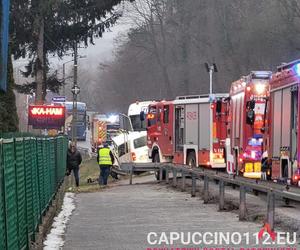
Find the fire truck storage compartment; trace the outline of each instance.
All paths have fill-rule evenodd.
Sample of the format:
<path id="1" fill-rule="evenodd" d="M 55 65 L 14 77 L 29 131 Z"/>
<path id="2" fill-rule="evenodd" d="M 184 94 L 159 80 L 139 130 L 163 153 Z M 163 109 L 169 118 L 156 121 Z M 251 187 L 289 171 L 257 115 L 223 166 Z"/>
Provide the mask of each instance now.
<path id="1" fill-rule="evenodd" d="M 184 134 L 185 121 L 184 112 L 184 106 L 182 105 L 178 105 L 175 109 L 175 147 L 176 151 L 181 151 L 183 150 Z"/>
<path id="2" fill-rule="evenodd" d="M 186 111 L 185 109 L 186 115 L 185 113 L 186 121 L 186 131 L 185 144 L 197 145 L 198 143 L 198 128 L 199 116 L 198 118 L 199 110 L 199 105 L 197 104 L 189 104 L 187 105 L 186 106 Z"/>
<path id="3" fill-rule="evenodd" d="M 208 103 L 202 103 L 204 104 L 199 104 L 199 134 L 200 132 L 198 144 L 199 150 L 205 149 L 208 150 L 210 149 L 210 109 L 211 111 L 210 104 Z"/>
<path id="4" fill-rule="evenodd" d="M 210 119 L 210 103 L 202 103 L 200 104 L 193 104 L 177 105 L 175 109 L 175 135 L 176 151 L 182 151 L 184 145 L 197 145 L 199 150 L 209 150 L 210 142 L 210 125 L 209 127 Z"/>
<path id="5" fill-rule="evenodd" d="M 244 94 L 242 93 L 240 93 L 232 97 L 232 108 L 233 112 L 232 116 L 235 117 L 234 121 L 235 121 L 232 125 L 232 134 L 231 132 L 232 138 L 232 143 L 233 141 L 232 147 L 242 147 L 242 140 L 240 132 L 241 132 L 242 125 L 245 121 L 243 119 L 243 108 L 242 108 L 244 104 Z"/>
<path id="6" fill-rule="evenodd" d="M 272 157 L 280 157 L 280 147 L 290 147 L 290 140 L 291 118 L 291 93 L 290 88 L 284 88 L 286 89 L 281 89 L 271 93 L 272 97 L 273 107 L 272 114 L 273 112 L 272 131 L 272 137 L 273 141 L 272 146 Z"/>
<path id="7" fill-rule="evenodd" d="M 291 87 L 286 87 L 288 88 L 278 89 L 271 93 L 273 119 L 271 123 L 272 129 L 272 147 L 271 149 L 272 157 L 280 159 L 280 164 L 272 164 L 272 178 L 290 178 L 291 174 L 291 165 L 289 161 L 290 155 L 291 144 L 291 131 L 292 125 L 291 123 L 293 115 L 291 115 L 292 103 L 292 96 Z M 281 152 L 281 148 L 285 148 L 289 149 L 288 155 L 282 157 Z"/>

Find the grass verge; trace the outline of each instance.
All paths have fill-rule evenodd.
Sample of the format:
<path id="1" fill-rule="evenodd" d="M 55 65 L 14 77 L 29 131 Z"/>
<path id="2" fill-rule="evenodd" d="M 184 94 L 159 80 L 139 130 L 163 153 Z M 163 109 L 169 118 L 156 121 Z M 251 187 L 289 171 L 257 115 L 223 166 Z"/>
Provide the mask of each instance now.
<path id="1" fill-rule="evenodd" d="M 79 189 L 75 187 L 75 182 L 73 174 L 69 176 L 67 185 L 67 191 L 72 192 L 80 193 L 83 192 L 97 192 L 102 190 L 105 188 L 101 188 L 98 184 L 99 172 L 100 174 L 99 166 L 95 158 L 91 158 L 91 159 L 84 160 L 80 167 L 80 184 Z M 109 182 L 112 182 L 112 179 L 110 175 L 109 178 Z M 88 183 L 88 179 L 92 180 L 92 183 Z"/>

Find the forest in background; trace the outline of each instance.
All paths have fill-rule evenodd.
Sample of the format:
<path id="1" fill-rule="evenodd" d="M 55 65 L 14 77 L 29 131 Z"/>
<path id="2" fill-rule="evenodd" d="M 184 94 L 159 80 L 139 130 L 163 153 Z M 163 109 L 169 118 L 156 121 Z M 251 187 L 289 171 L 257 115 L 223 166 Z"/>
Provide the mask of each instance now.
<path id="1" fill-rule="evenodd" d="M 80 82 L 86 82 L 81 87 L 81 100 L 87 102 L 89 107 L 100 112 L 126 112 L 129 104 L 137 100 L 171 99 L 178 95 L 186 95 L 207 93 L 209 89 L 209 76 L 204 66 L 205 62 L 218 64 L 218 73 L 214 74 L 214 92 L 228 92 L 231 82 L 247 74 L 252 70 L 270 70 L 274 71 L 279 64 L 300 58 L 299 28 L 300 4 L 295 0 L 229 0 L 137 0 L 131 4 L 132 10 L 127 15 L 134 24 L 127 37 L 121 37 L 117 43 L 114 60 L 106 63 L 99 64 L 97 75 L 98 81 L 89 82 L 88 78 L 83 69 L 80 73 Z"/>

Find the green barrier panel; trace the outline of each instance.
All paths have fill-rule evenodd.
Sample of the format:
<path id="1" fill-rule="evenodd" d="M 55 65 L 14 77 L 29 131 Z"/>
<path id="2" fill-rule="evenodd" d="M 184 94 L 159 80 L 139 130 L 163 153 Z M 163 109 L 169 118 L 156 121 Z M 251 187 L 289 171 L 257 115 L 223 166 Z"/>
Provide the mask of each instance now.
<path id="1" fill-rule="evenodd" d="M 54 144 L 55 142 L 53 138 L 51 138 L 49 142 L 50 158 L 49 165 L 50 163 L 50 183 L 51 183 L 50 187 L 51 199 L 55 192 L 57 184 L 56 185 L 55 176 L 55 148 Z"/>
<path id="2" fill-rule="evenodd" d="M 43 146 L 42 142 L 43 142 L 41 138 L 38 138 L 37 141 L 37 156 L 38 174 L 39 191 L 40 205 L 40 209 L 41 213 L 42 213 L 45 207 L 44 206 L 45 202 L 44 187 L 44 171 L 43 152 Z"/>
<path id="3" fill-rule="evenodd" d="M 62 149 L 61 138 L 59 137 L 60 138 L 56 138 L 56 181 L 57 185 L 59 184 L 60 180 L 60 174 L 61 176 L 60 169 L 60 153 Z"/>
<path id="4" fill-rule="evenodd" d="M 30 137 L 10 139 L 0 139 L 0 250 L 28 249 L 30 244 L 28 239 L 34 240 L 34 236 L 44 211 L 49 205 L 57 189 L 64 178 L 66 165 L 66 155 L 68 142 L 65 137 L 60 136 L 55 138 L 36 138 Z M 22 136 L 17 133 L 16 136 Z"/>
<path id="5" fill-rule="evenodd" d="M 14 144 L 13 140 L 3 140 L 3 149 L 4 171 L 4 182 L 5 200 L 4 198 L 5 204 L 6 222 L 6 226 L 7 248 L 9 250 L 13 250 L 18 249 L 18 232 L 17 205 L 16 180 L 15 165 L 14 148 Z"/>
<path id="6" fill-rule="evenodd" d="M 64 177 L 66 168 L 67 158 L 68 142 L 67 138 L 64 138 L 63 143 L 62 159 L 62 180 Z"/>
<path id="7" fill-rule="evenodd" d="M 36 230 L 38 226 L 40 220 L 41 212 L 40 206 L 39 189 L 38 173 L 37 156 L 37 146 L 36 139 L 32 138 L 31 138 L 30 142 L 31 148 L 32 162 L 32 182 L 33 188 L 32 192 L 33 212 L 33 221 L 34 229 Z"/>
<path id="8" fill-rule="evenodd" d="M 26 198 L 25 185 L 25 173 L 24 164 L 25 160 L 24 153 L 24 147 L 23 138 L 16 138 L 15 143 L 15 159 L 16 183 L 17 199 L 18 231 L 19 245 L 19 249 L 23 249 L 23 248 L 27 247 L 27 230 L 26 223 L 27 225 L 26 214 L 26 201 L 25 196 Z"/>
<path id="9" fill-rule="evenodd" d="M 26 193 L 26 197 L 27 217 L 27 230 L 29 235 L 32 235 L 34 231 L 34 226 L 33 207 L 33 195 L 32 174 L 32 158 L 36 156 L 32 155 L 31 148 L 31 143 L 30 138 L 25 138 L 24 145 L 25 165 L 25 177 Z"/>
<path id="10" fill-rule="evenodd" d="M 49 191 L 50 184 L 49 167 L 49 141 L 48 139 L 44 139 L 43 142 L 43 148 L 44 166 L 44 186 L 45 198 L 44 209 L 46 209 L 50 198 L 50 189 Z"/>
<path id="11" fill-rule="evenodd" d="M 2 141 L 1 139 L 0 146 L 0 249 L 2 249 L 6 250 L 6 236 L 5 231 L 6 233 L 5 223 L 4 204 L 4 190 L 3 185 L 4 181 L 3 174 L 3 169 L 4 165 L 2 159 Z"/>

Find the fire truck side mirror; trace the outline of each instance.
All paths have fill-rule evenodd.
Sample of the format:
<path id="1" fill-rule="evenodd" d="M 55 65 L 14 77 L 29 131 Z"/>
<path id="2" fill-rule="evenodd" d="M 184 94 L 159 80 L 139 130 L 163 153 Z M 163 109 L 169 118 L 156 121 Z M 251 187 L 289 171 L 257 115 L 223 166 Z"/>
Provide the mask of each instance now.
<path id="1" fill-rule="evenodd" d="M 247 112 L 246 121 L 247 124 L 252 125 L 254 124 L 255 112 L 252 108 L 251 110 L 250 110 Z"/>
<path id="2" fill-rule="evenodd" d="M 146 112 L 142 111 L 140 113 L 140 121 L 144 121 L 145 119 L 145 113 Z"/>
<path id="3" fill-rule="evenodd" d="M 222 100 L 217 100 L 216 105 L 216 113 L 219 114 L 221 113 L 222 109 Z"/>

